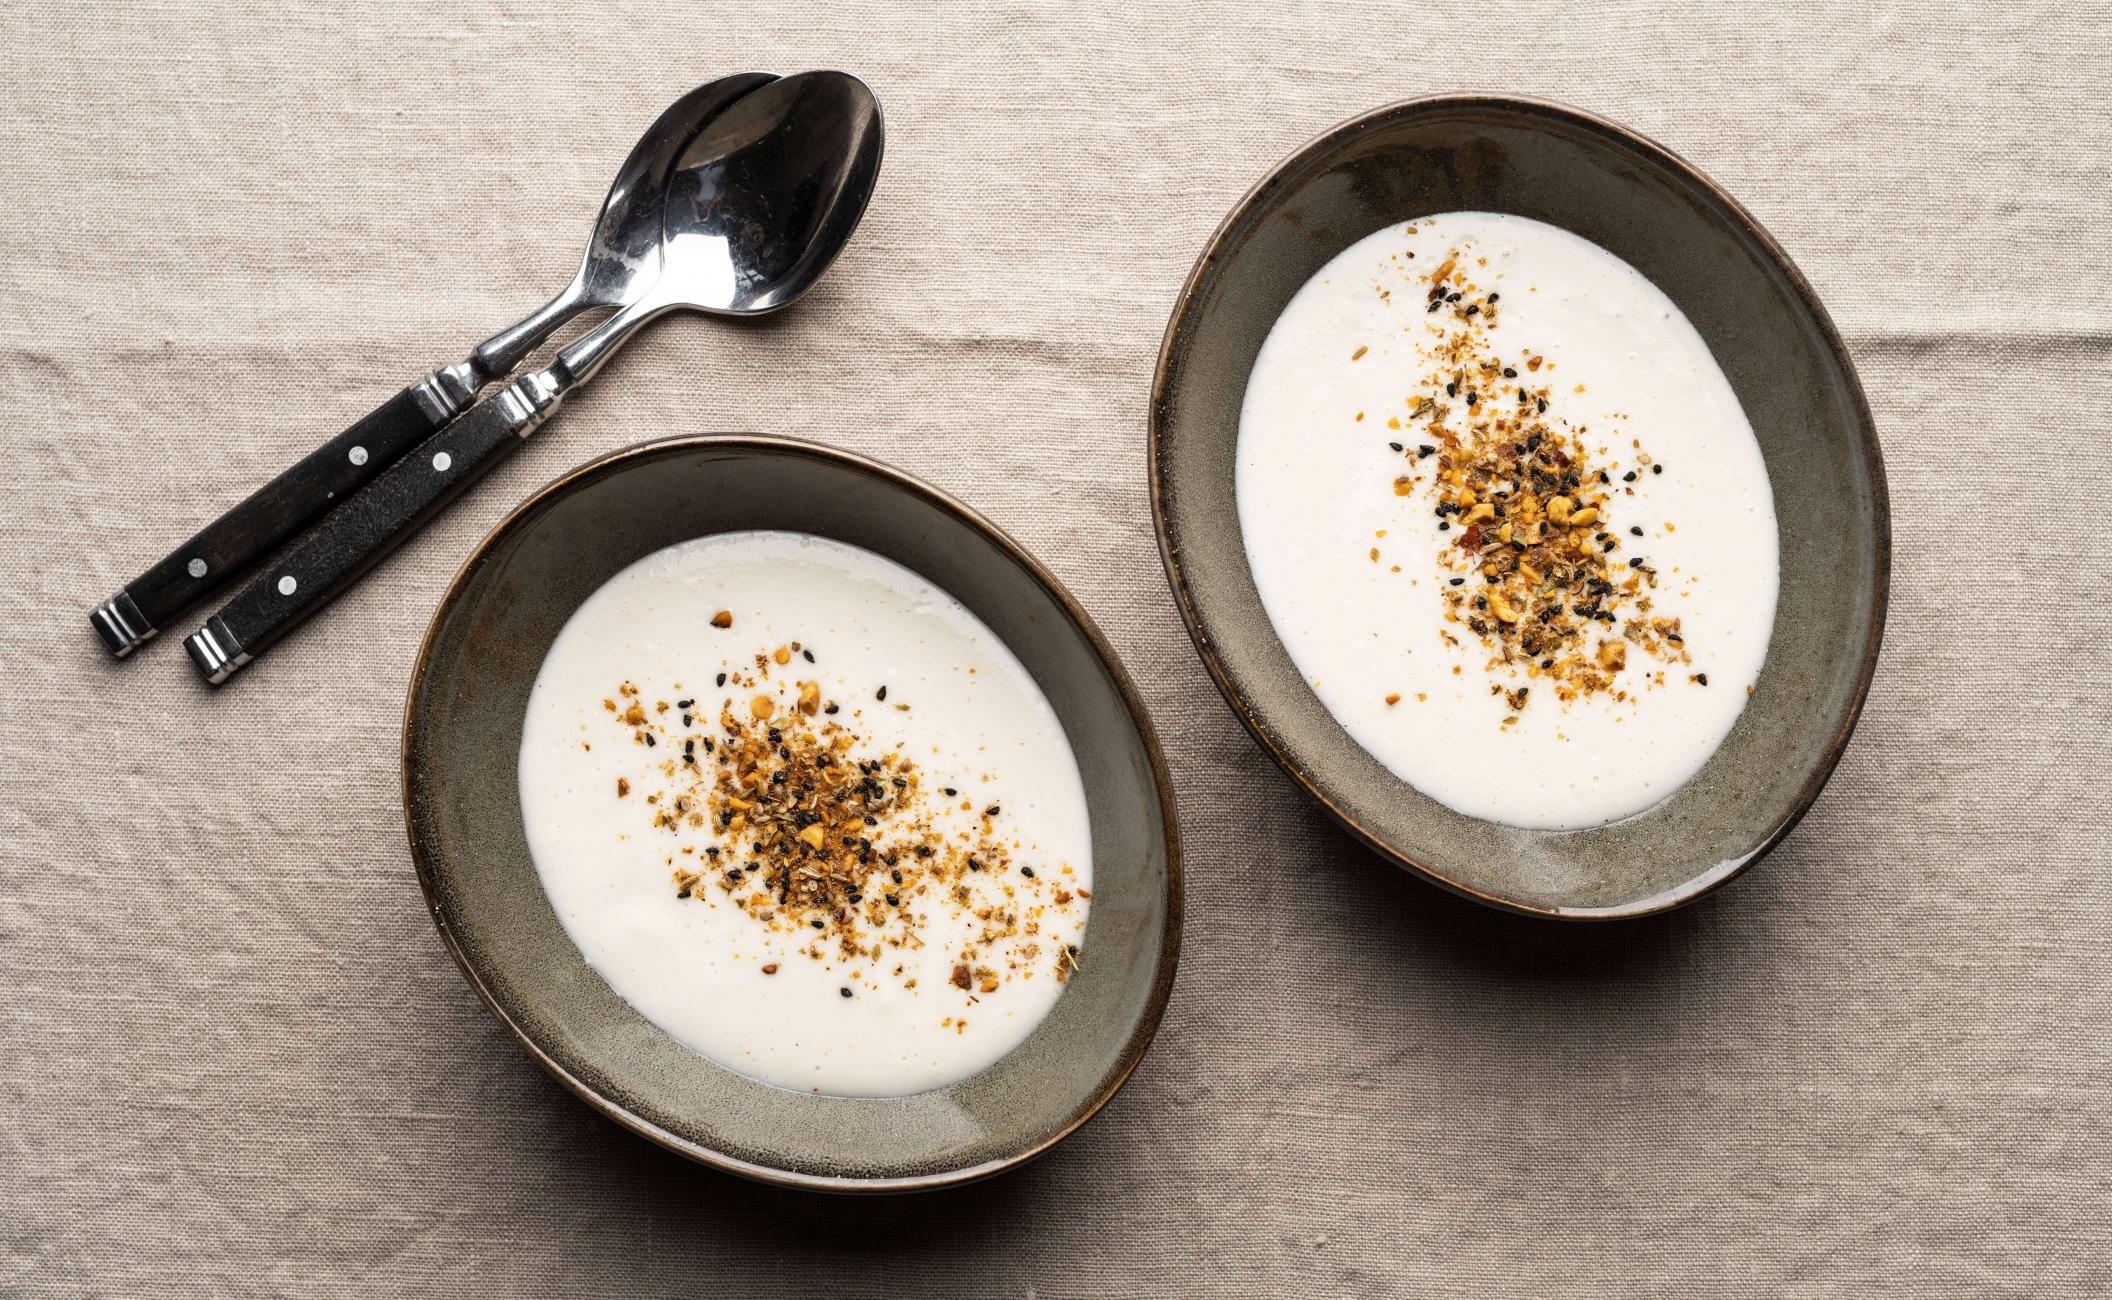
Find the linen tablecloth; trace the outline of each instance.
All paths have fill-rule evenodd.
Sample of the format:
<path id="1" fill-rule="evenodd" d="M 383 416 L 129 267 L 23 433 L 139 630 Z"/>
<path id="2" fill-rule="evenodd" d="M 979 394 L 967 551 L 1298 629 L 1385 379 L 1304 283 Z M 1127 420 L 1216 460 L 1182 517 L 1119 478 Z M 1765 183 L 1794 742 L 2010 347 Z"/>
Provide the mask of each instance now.
<path id="1" fill-rule="evenodd" d="M 0 3 L 0 619 L 0 1291 L 10 1295 L 1173 1296 L 1557 1295 L 2084 1296 L 2112 1292 L 2112 877 L 2106 767 L 2112 681 L 2112 254 L 2105 4 L 1422 4 L 823 6 L 360 1 L 96 6 Z M 1897 544 L 1886 649 L 1858 736 L 1813 813 L 1771 859 L 1690 911 L 1616 928 L 1563 928 L 1492 914 L 1418 883 L 1355 847 L 1251 745 L 1198 666 L 1160 574 L 1145 494 L 1144 405 L 1164 317 L 1200 243 L 1243 188 L 1323 126 L 1381 103 L 1448 88 L 1540 93 L 1615 117 L 1679 150 L 1741 198 L 1790 250 L 1835 314 L 1866 382 L 1888 456 Z M 476 539 L 532 487 L 587 457 L 648 436 L 726 428 L 810 435 L 891 461 L 967 499 L 1031 546 L 1082 599 L 1143 685 L 1175 767 L 1189 876 L 1183 969 L 1156 1047 L 1104 1115 L 1042 1162 L 971 1190 L 883 1202 L 822 1201 L 701 1170 L 601 1120 L 539 1071 L 484 1012 L 434 937 L 409 866 L 397 793 L 399 712 L 411 657 L 440 590 Z M 86 608 L 294 456 L 562 285 L 614 166 L 663 103 L 713 74 L 839 65 L 869 80 L 889 114 L 883 185 L 846 258 L 798 311 L 755 329 L 681 318 L 651 330 L 518 456 L 334 609 L 219 695 L 204 691 L 172 637 L 114 664 L 90 637 Z"/>

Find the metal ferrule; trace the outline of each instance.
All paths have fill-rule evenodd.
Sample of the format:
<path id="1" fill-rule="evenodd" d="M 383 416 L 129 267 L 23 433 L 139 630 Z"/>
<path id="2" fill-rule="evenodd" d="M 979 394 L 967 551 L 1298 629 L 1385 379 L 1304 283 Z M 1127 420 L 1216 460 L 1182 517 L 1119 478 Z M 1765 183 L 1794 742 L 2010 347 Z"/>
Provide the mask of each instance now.
<path id="1" fill-rule="evenodd" d="M 198 631 L 185 639 L 184 645 L 195 665 L 208 683 L 215 686 L 222 684 L 252 658 L 231 634 L 220 617 L 214 616 Z"/>
<path id="2" fill-rule="evenodd" d="M 157 629 L 149 624 L 127 591 L 121 591 L 97 607 L 91 614 L 91 623 L 113 655 L 122 658 L 156 634 Z"/>
<path id="3" fill-rule="evenodd" d="M 473 358 L 429 373 L 413 390 L 421 405 L 438 425 L 452 420 L 472 402 L 484 383 L 483 372 Z"/>
<path id="4" fill-rule="evenodd" d="M 518 436 L 525 437 L 554 413 L 565 389 L 550 369 L 528 373 L 506 387 L 493 399 Z"/>

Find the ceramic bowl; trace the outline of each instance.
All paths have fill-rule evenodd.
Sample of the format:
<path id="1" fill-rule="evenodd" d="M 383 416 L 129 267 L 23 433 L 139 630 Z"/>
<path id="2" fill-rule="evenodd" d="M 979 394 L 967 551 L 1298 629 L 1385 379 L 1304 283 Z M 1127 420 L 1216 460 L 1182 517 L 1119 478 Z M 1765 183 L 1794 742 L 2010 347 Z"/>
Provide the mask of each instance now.
<path id="1" fill-rule="evenodd" d="M 556 480 L 515 510 L 474 552 L 440 604 L 411 677 L 404 733 L 404 793 L 411 848 L 434 922 L 471 985 L 537 1062 L 591 1105 L 652 1140 L 704 1163 L 766 1181 L 844 1192 L 927 1189 L 971 1180 L 1030 1159 L 1074 1131 L 1114 1094 L 1147 1049 L 1171 989 L 1180 940 L 1181 880 L 1171 788 L 1156 737 L 1133 685 L 1085 613 L 1048 572 L 986 520 L 924 484 L 870 460 L 800 442 L 751 436 L 696 436 L 649 443 L 596 460 Z M 700 534 L 754 528 L 802 530 L 864 547 L 905 565 L 956 596 L 1014 650 L 1050 701 L 1080 762 L 1090 808 L 1095 894 L 1082 947 L 1085 960 L 1048 1017 L 1019 1048 L 983 1072 L 941 1090 L 894 1099 L 845 1099 L 785 1091 L 747 1078 L 688 1050 L 633 1009 L 582 958 L 546 899 L 525 840 L 516 766 L 527 696 L 547 651 L 572 612 L 607 579 L 644 554 Z"/>
<path id="2" fill-rule="evenodd" d="M 1625 917 L 1676 907 L 1725 882 L 1776 845 L 1811 805 L 1843 752 L 1871 681 L 1883 625 L 1889 565 L 1889 517 L 1880 449 L 1855 371 L 1822 305 L 1776 242 L 1728 195 L 1667 149 L 1608 121 L 1559 105 L 1507 97 L 1448 96 L 1398 103 L 1336 126 L 1293 154 L 1241 199 L 1204 248 L 1174 308 L 1158 364 L 1149 415 L 1153 504 L 1166 570 L 1201 657 L 1234 709 L 1262 746 L 1359 839 L 1411 871 L 1482 902 L 1563 919 Z M 1631 263 L 1674 300 L 1705 339 L 1748 414 L 1763 452 L 1782 529 L 1779 606 L 1757 691 L 1723 745 L 1692 781 L 1657 807 L 1614 825 L 1563 834 L 1507 828 L 1457 814 L 1403 783 L 1347 735 L 1296 670 L 1265 613 L 1246 561 L 1235 501 L 1235 448 L 1245 384 L 1264 338 L 1291 297 L 1318 268 L 1352 242 L 1390 224 L 1449 210 L 1497 211 L 1534 218 L 1580 234 Z"/>

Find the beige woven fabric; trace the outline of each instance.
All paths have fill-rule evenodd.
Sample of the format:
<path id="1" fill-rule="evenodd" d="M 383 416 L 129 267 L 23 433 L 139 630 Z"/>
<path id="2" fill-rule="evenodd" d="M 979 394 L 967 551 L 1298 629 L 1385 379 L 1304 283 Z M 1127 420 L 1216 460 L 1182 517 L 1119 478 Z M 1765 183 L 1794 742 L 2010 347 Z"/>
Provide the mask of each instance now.
<path id="1" fill-rule="evenodd" d="M 402 0 L 95 6 L 0 0 L 0 664 L 0 1293 L 19 1295 L 1879 1296 L 2086 1296 L 2112 1293 L 2112 816 L 2107 810 L 2112 564 L 2112 237 L 2107 236 L 2112 20 L 2101 0 L 1984 5 L 1460 4 L 813 6 L 545 2 L 433 7 Z M 1863 372 L 1888 452 L 1898 545 L 1887 649 L 1859 736 L 1811 817 L 1761 868 L 1687 913 L 1616 929 L 1548 928 L 1452 901 L 1353 848 L 1245 738 L 1198 666 L 1161 579 L 1144 494 L 1144 403 L 1165 313 L 1204 236 L 1248 183 L 1320 127 L 1385 101 L 1456 87 L 1545 93 L 1625 120 L 1697 161 L 1771 226 L 1829 302 Z M 1039 1165 L 965 1192 L 879 1203 L 821 1202 L 699 1170 L 594 1116 L 536 1069 L 484 1013 L 432 935 L 407 861 L 396 788 L 398 717 L 411 655 L 441 587 L 477 537 L 534 485 L 587 457 L 647 436 L 715 428 L 799 432 L 885 458 L 969 499 L 1034 548 L 1083 599 L 1144 685 L 1176 770 L 1191 875 L 1185 963 L 1158 1045 L 1107 1112 Z M 90 638 L 83 613 L 151 557 L 423 368 L 448 360 L 564 282 L 613 165 L 663 102 L 717 72 L 834 65 L 869 78 L 889 113 L 884 183 L 856 244 L 807 305 L 761 329 L 667 322 L 427 535 L 224 694 L 206 694 L 173 642 L 113 665 Z"/>

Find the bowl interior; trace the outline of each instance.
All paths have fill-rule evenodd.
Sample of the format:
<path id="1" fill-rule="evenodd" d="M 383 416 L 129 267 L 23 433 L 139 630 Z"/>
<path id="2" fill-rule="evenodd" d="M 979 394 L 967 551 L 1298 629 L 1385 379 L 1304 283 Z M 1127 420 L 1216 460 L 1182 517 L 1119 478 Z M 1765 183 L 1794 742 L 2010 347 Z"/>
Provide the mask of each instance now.
<path id="1" fill-rule="evenodd" d="M 1169 990 L 1178 944 L 1178 868 L 1164 767 L 1134 694 L 1102 643 L 1049 578 L 985 523 L 926 488 L 869 462 L 796 442 L 706 436 L 647 445 L 593 463 L 544 490 L 503 523 L 472 559 L 439 610 L 411 687 L 405 737 L 406 806 L 414 852 L 436 921 L 480 993 L 548 1068 L 605 1112 L 683 1153 L 754 1176 L 829 1187 L 915 1187 L 972 1178 L 1038 1151 L 1078 1125 L 1116 1089 L 1145 1048 Z M 937 1091 L 901 1099 L 837 1099 L 782 1091 L 710 1063 L 643 1018 L 586 964 L 546 900 L 524 838 L 516 765 L 527 695 L 550 645 L 575 608 L 611 575 L 649 552 L 696 535 L 751 527 L 801 530 L 865 547 L 909 567 L 958 597 L 1013 648 L 1049 699 L 1079 759 L 1090 808 L 1096 891 L 1083 946 L 1084 968 L 1022 1047 L 976 1077 Z"/>
<path id="2" fill-rule="evenodd" d="M 1506 99 L 1447 97 L 1390 107 L 1331 131 L 1266 178 L 1231 215 L 1196 267 L 1169 328 L 1152 403 L 1154 501 L 1170 574 L 1205 661 L 1259 740 L 1366 842 L 1440 883 L 1503 906 L 1564 916 L 1624 916 L 1678 904 L 1725 880 L 1779 839 L 1814 798 L 1844 746 L 1869 680 L 1881 631 L 1889 542 L 1881 459 L 1861 389 L 1830 322 L 1784 254 L 1728 197 L 1666 151 L 1620 128 L 1560 106 Z M 1678 304 L 1708 344 L 1750 417 L 1766 460 L 1782 531 L 1780 597 L 1767 662 L 1741 720 L 1696 778 L 1661 805 L 1616 825 L 1565 834 L 1505 828 L 1456 814 L 1399 780 L 1351 739 L 1301 678 L 1267 618 L 1247 565 L 1235 502 L 1235 449 L 1245 384 L 1266 334 L 1291 297 L 1320 266 L 1355 240 L 1393 223 L 1448 210 L 1490 210 L 1536 218 L 1586 237 L 1634 265 Z"/>

